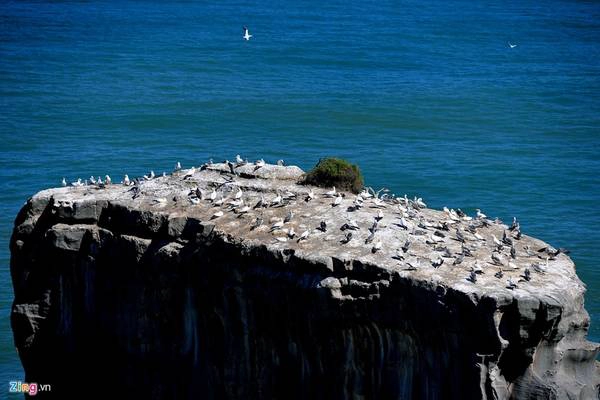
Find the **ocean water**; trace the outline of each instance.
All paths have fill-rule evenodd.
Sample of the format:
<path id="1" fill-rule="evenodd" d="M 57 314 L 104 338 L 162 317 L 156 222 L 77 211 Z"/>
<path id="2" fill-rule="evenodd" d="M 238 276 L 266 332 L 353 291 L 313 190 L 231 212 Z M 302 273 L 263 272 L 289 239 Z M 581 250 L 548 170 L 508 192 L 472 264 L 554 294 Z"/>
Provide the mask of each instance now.
<path id="1" fill-rule="evenodd" d="M 307 169 L 327 154 L 344 157 L 360 165 L 368 185 L 388 188 L 396 193 L 421 196 L 433 208 L 447 206 L 471 212 L 477 207 L 508 222 L 517 215 L 525 233 L 571 250 L 580 277 L 587 285 L 586 307 L 592 318 L 590 338 L 600 342 L 600 274 L 598 265 L 600 242 L 600 3 L 593 1 L 374 1 L 280 1 L 270 2 L 159 3 L 142 1 L 50 2 L 0 2 L 0 387 L 23 377 L 9 324 L 12 289 L 9 271 L 9 239 L 15 215 L 27 197 L 44 188 L 58 186 L 63 175 L 69 180 L 107 174 L 119 181 L 125 172 L 132 176 L 172 169 L 177 160 L 187 167 L 209 160 L 233 159 L 237 153 L 250 159 L 283 160 Z M 242 25 L 247 25 L 254 36 L 248 43 L 242 40 Z"/>

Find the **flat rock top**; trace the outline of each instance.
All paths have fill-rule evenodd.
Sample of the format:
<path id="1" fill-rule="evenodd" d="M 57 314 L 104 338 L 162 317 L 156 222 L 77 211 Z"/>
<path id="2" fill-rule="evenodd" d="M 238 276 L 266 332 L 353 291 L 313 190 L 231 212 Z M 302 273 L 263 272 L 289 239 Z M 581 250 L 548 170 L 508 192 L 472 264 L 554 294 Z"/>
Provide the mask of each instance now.
<path id="1" fill-rule="evenodd" d="M 201 169 L 180 170 L 169 175 L 141 181 L 135 185 L 112 184 L 101 187 L 94 185 L 49 189 L 38 193 L 33 198 L 53 198 L 56 206 L 70 207 L 79 202 L 106 200 L 132 209 L 166 214 L 170 217 L 192 217 L 215 225 L 215 230 L 251 245 L 265 245 L 272 250 L 294 249 L 296 257 L 335 257 L 342 260 L 354 260 L 373 265 L 399 275 L 444 285 L 475 296 L 490 295 L 497 297 L 534 297 L 562 303 L 565 298 L 579 297 L 585 291 L 582 282 L 577 278 L 573 262 L 564 254 L 553 255 L 539 250 L 549 246 L 541 241 L 523 234 L 520 238 L 504 224 L 480 218 L 461 217 L 452 211 L 441 211 L 422 207 L 400 198 L 365 198 L 360 207 L 356 208 L 357 196 L 346 192 L 326 195 L 332 190 L 296 184 L 303 172 L 300 168 L 271 165 L 260 167 L 250 164 L 235 167 L 235 175 L 227 164 L 212 164 Z M 475 283 L 466 279 L 474 269 L 478 270 Z M 511 245 L 501 242 L 505 232 L 514 249 L 511 257 Z M 377 224 L 372 242 L 367 241 L 376 220 Z M 341 229 L 344 224 L 356 225 L 357 229 Z M 516 288 L 507 288 L 509 279 L 516 284 Z M 315 194 L 313 199 L 307 200 L 309 190 Z M 319 229 L 322 221 L 326 223 L 326 231 Z M 265 206 L 255 207 L 261 198 Z M 298 239 L 306 231 L 308 236 L 303 240 Z M 258 219 L 263 222 L 252 230 Z M 348 242 L 346 237 L 348 233 L 353 234 Z M 291 211 L 290 221 L 284 222 Z M 502 277 L 496 277 L 501 269 Z"/>

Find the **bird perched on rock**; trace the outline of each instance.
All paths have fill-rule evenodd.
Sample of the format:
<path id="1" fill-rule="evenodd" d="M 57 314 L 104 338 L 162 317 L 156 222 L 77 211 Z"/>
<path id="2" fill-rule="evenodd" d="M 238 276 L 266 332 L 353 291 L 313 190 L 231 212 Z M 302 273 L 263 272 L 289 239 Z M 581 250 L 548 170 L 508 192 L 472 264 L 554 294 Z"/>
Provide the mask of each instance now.
<path id="1" fill-rule="evenodd" d="M 480 209 L 476 209 L 476 218 L 479 219 L 487 219 L 487 215 L 483 214 Z"/>
<path id="2" fill-rule="evenodd" d="M 345 236 L 340 242 L 343 244 L 345 244 L 349 242 L 352 238 L 352 232 L 348 232 Z"/>
<path id="3" fill-rule="evenodd" d="M 285 163 L 283 159 L 279 159 L 277 162 L 277 165 L 280 166 L 285 166 Z"/>
<path id="4" fill-rule="evenodd" d="M 464 259 L 464 255 L 460 254 L 454 259 L 453 265 L 458 265 L 462 263 Z"/>
<path id="5" fill-rule="evenodd" d="M 260 198 L 257 202 L 253 208 L 255 209 L 264 207 L 265 205 L 264 195 L 263 197 L 262 194 Z"/>
<path id="6" fill-rule="evenodd" d="M 61 183 L 63 187 L 66 187 L 67 185 L 66 179 L 63 177 Z"/>
<path id="7" fill-rule="evenodd" d="M 315 197 L 315 195 L 313 189 L 311 188 L 307 194 L 306 198 L 305 196 L 305 201 L 308 202 L 314 199 Z"/>
<path id="8" fill-rule="evenodd" d="M 271 200 L 270 205 L 270 206 L 274 206 L 282 204 L 283 199 L 280 193 L 278 191 L 276 197 Z"/>
<path id="9" fill-rule="evenodd" d="M 383 242 L 379 241 L 375 243 L 371 250 L 372 253 L 376 253 L 378 251 L 382 248 L 382 243 Z"/>
<path id="10" fill-rule="evenodd" d="M 491 257 L 493 264 L 501 266 L 503 265 L 503 261 L 501 257 L 495 253 L 492 253 Z"/>
<path id="11" fill-rule="evenodd" d="M 477 281 L 477 276 L 475 272 L 473 271 L 471 271 L 469 275 L 466 279 L 467 280 L 473 283 L 476 283 Z"/>
<path id="12" fill-rule="evenodd" d="M 523 278 L 527 281 L 530 281 L 531 279 L 531 273 L 529 268 L 527 266 L 524 270 Z"/>
<path id="13" fill-rule="evenodd" d="M 191 178 L 195 174 L 196 170 L 195 167 L 191 167 L 188 171 L 182 178 L 184 180 Z"/>
<path id="14" fill-rule="evenodd" d="M 124 178 L 122 182 L 123 185 L 128 186 L 130 185 L 130 179 L 126 173 L 124 176 Z"/>
<path id="15" fill-rule="evenodd" d="M 376 214 L 375 219 L 377 221 L 381 221 L 379 220 L 383 219 L 384 215 L 382 211 L 380 210 L 378 210 L 377 215 Z"/>
<path id="16" fill-rule="evenodd" d="M 408 250 L 411 244 L 410 240 L 407 239 L 401 248 L 404 254 L 405 253 L 408 251 Z"/>
<path id="17" fill-rule="evenodd" d="M 514 278 L 509 278 L 507 281 L 507 288 L 512 290 L 516 288 L 517 288 L 517 283 L 512 279 Z"/>
<path id="18" fill-rule="evenodd" d="M 214 213 L 211 217 L 211 219 L 215 219 L 220 217 L 224 215 L 223 211 L 218 211 Z"/>
<path id="19" fill-rule="evenodd" d="M 332 205 L 334 207 L 339 206 L 342 202 L 343 197 L 340 195 L 338 195 L 335 199 Z"/>
<path id="20" fill-rule="evenodd" d="M 284 226 L 284 222 L 285 221 L 281 220 L 276 222 L 271 226 L 270 231 L 271 232 L 272 232 L 276 230 L 280 229 Z"/>
<path id="21" fill-rule="evenodd" d="M 177 161 L 175 166 L 174 171 L 179 171 L 183 168 L 182 167 L 179 161 Z"/>
<path id="22" fill-rule="evenodd" d="M 293 227 L 291 227 L 288 231 L 288 233 L 287 234 L 290 239 L 293 239 L 296 234 L 296 233 Z"/>
<path id="23" fill-rule="evenodd" d="M 332 190 L 325 193 L 324 192 L 324 196 L 331 198 L 334 198 L 332 197 L 336 196 L 336 189 L 334 185 L 332 189 Z"/>
<path id="24" fill-rule="evenodd" d="M 285 223 L 289 223 L 292 219 L 294 215 L 293 211 L 289 210 L 283 222 Z"/>
<path id="25" fill-rule="evenodd" d="M 321 221 L 319 227 L 317 229 L 323 232 L 326 232 L 327 230 L 327 225 L 325 221 Z"/>
<path id="26" fill-rule="evenodd" d="M 438 268 L 439 267 L 444 263 L 444 259 L 443 259 L 440 257 L 439 257 L 436 259 L 431 261 L 431 263 L 434 268 Z"/>
<path id="27" fill-rule="evenodd" d="M 259 217 L 256 217 L 255 221 L 251 227 L 250 228 L 251 231 L 254 230 L 259 227 L 263 224 L 263 219 L 260 215 Z"/>
<path id="28" fill-rule="evenodd" d="M 308 239 L 310 232 L 309 230 L 305 230 L 299 237 L 297 241 L 298 242 Z"/>
<path id="29" fill-rule="evenodd" d="M 112 184 L 112 181 L 110 176 L 109 175 L 105 175 L 105 184 L 108 185 Z"/>
<path id="30" fill-rule="evenodd" d="M 494 274 L 495 277 L 499 279 L 501 279 L 503 276 L 503 272 L 501 268 L 499 271 Z"/>

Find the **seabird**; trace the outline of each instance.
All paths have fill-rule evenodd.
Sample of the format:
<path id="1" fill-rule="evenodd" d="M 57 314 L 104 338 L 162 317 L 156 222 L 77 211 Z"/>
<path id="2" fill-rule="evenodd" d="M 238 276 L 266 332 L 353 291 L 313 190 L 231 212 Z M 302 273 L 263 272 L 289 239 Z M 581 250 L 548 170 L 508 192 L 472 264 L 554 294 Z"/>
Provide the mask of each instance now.
<path id="1" fill-rule="evenodd" d="M 327 225 L 325 221 L 321 221 L 320 224 L 320 225 L 317 229 L 321 230 L 322 232 L 326 232 L 327 230 Z"/>
<path id="2" fill-rule="evenodd" d="M 333 198 L 336 194 L 336 189 L 334 185 L 332 190 L 325 193 L 323 194 L 327 197 Z"/>
<path id="3" fill-rule="evenodd" d="M 176 163 L 174 170 L 176 171 L 180 171 L 182 168 L 180 163 L 179 161 L 177 162 Z"/>
<path id="4" fill-rule="evenodd" d="M 469 275 L 466 279 L 468 281 L 473 282 L 471 283 L 476 283 L 477 279 L 477 276 L 475 272 L 473 271 L 471 271 Z"/>
<path id="5" fill-rule="evenodd" d="M 477 219 L 487 219 L 487 216 L 483 213 L 482 213 L 480 209 L 476 209 L 476 215 Z"/>
<path id="6" fill-rule="evenodd" d="M 61 183 L 63 187 L 67 186 L 67 183 L 65 178 L 63 176 Z"/>
<path id="7" fill-rule="evenodd" d="M 128 186 L 130 185 L 130 180 L 127 174 L 126 173 L 122 182 L 123 185 Z"/>
<path id="8" fill-rule="evenodd" d="M 511 238 L 507 235 L 506 231 L 503 231 L 503 234 L 502 243 L 508 245 L 508 246 L 512 246 L 513 244 L 513 242 Z"/>
<path id="9" fill-rule="evenodd" d="M 238 190 L 235 195 L 234 198 L 237 200 L 241 199 L 243 195 L 243 193 L 241 189 L 242 188 L 238 188 Z"/>
<path id="10" fill-rule="evenodd" d="M 315 197 L 315 195 L 313 189 L 311 188 L 307 194 L 306 198 L 305 199 L 306 202 L 313 200 Z"/>
<path id="11" fill-rule="evenodd" d="M 249 206 L 245 206 L 237 210 L 237 213 L 241 215 L 240 216 L 250 211 L 251 208 Z"/>
<path id="12" fill-rule="evenodd" d="M 195 167 L 191 167 L 189 171 L 184 175 L 182 179 L 184 180 L 188 179 L 192 177 L 196 171 Z"/>
<path id="13" fill-rule="evenodd" d="M 235 168 L 234 164 L 231 162 L 227 160 L 226 159 L 226 163 L 229 169 L 230 173 L 236 175 Z"/>
<path id="14" fill-rule="evenodd" d="M 517 47 L 517 44 L 511 44 L 509 41 L 508 44 L 511 49 Z"/>
<path id="15" fill-rule="evenodd" d="M 112 184 L 112 181 L 110 176 L 109 175 L 105 175 L 105 184 L 108 185 Z"/>
<path id="16" fill-rule="evenodd" d="M 217 196 L 217 194 L 214 188 L 213 189 L 210 195 L 209 196 L 209 200 L 212 202 L 214 202 Z"/>
<path id="17" fill-rule="evenodd" d="M 309 230 L 305 230 L 300 236 L 297 241 L 298 242 L 302 241 L 307 239 L 310 233 L 310 231 Z"/>
<path id="18" fill-rule="evenodd" d="M 260 208 L 265 206 L 265 203 L 264 196 L 261 195 L 260 199 L 258 201 L 253 208 L 255 209 Z"/>
<path id="19" fill-rule="evenodd" d="M 254 35 L 249 34 L 249 31 L 247 27 L 245 26 L 243 27 L 244 33 L 243 38 L 247 41 L 251 40 L 249 39 Z"/>
<path id="20" fill-rule="evenodd" d="M 526 281 L 530 281 L 531 279 L 531 273 L 529 268 L 527 266 L 524 271 L 523 277 Z"/>
<path id="21" fill-rule="evenodd" d="M 377 241 L 373 247 L 372 247 L 371 251 L 372 253 L 376 253 L 378 251 L 382 248 L 382 243 L 381 241 Z"/>
<path id="22" fill-rule="evenodd" d="M 89 180 L 91 184 L 96 184 L 96 181 L 94 177 L 92 176 L 91 175 Z"/>
<path id="23" fill-rule="evenodd" d="M 514 231 L 514 230 L 519 228 L 519 222 L 518 222 L 516 217 L 513 217 L 513 221 L 510 227 L 509 226 L 509 231 Z"/>
<path id="24" fill-rule="evenodd" d="M 284 160 L 280 159 L 277 161 L 277 165 L 280 166 L 285 166 Z"/>
<path id="25" fill-rule="evenodd" d="M 493 242 L 496 246 L 497 250 L 502 250 L 503 246 L 502 242 L 499 241 L 497 237 L 493 234 L 492 235 Z"/>
<path id="26" fill-rule="evenodd" d="M 338 195 L 335 199 L 332 205 L 332 207 L 335 207 L 341 204 L 342 202 L 343 197 L 340 195 Z"/>
<path id="27" fill-rule="evenodd" d="M 405 254 L 408 251 L 409 247 L 411 244 L 411 242 L 407 239 L 401 249 Z"/>
<path id="28" fill-rule="evenodd" d="M 517 288 L 517 283 L 511 278 L 510 277 L 507 281 L 507 288 L 512 290 L 516 288 Z"/>
<path id="29" fill-rule="evenodd" d="M 283 223 L 289 223 L 292 219 L 294 215 L 293 211 L 291 209 L 287 214 L 283 221 L 285 222 Z"/>
<path id="30" fill-rule="evenodd" d="M 378 210 L 377 215 L 375 217 L 376 221 L 381 221 L 379 220 L 383 219 L 384 214 L 383 213 L 381 210 Z"/>
<path id="31" fill-rule="evenodd" d="M 224 215 L 223 211 L 218 211 L 214 213 L 211 217 L 211 219 L 219 218 L 220 217 Z"/>
<path id="32" fill-rule="evenodd" d="M 288 232 L 288 234 L 287 232 L 289 238 L 292 239 L 293 239 L 296 234 L 296 233 L 293 227 L 291 227 Z"/>
<path id="33" fill-rule="evenodd" d="M 236 163 L 239 164 L 244 164 L 244 161 L 238 153 L 236 156 Z"/>
<path id="34" fill-rule="evenodd" d="M 270 206 L 273 206 L 281 204 L 283 199 L 282 198 L 281 194 L 278 192 L 277 191 L 277 196 L 271 201 Z"/>
<path id="35" fill-rule="evenodd" d="M 456 239 L 462 243 L 465 243 L 465 238 L 463 234 L 462 234 L 458 228 L 456 228 Z"/>
<path id="36" fill-rule="evenodd" d="M 221 206 L 223 204 L 224 200 L 225 199 L 221 196 L 218 200 L 213 201 L 213 205 L 216 206 Z"/>
<path id="37" fill-rule="evenodd" d="M 479 265 L 479 261 L 476 261 L 474 265 L 472 267 L 472 271 L 475 273 L 479 274 L 483 274 L 484 272 L 480 264 Z"/>
<path id="38" fill-rule="evenodd" d="M 503 261 L 501 257 L 495 253 L 492 253 L 491 257 L 493 264 L 501 266 L 503 265 Z"/>
<path id="39" fill-rule="evenodd" d="M 442 257 L 437 257 L 439 258 L 435 260 L 431 260 L 431 263 L 434 268 L 438 268 L 439 267 L 444 263 L 444 259 L 440 258 Z"/>
<path id="40" fill-rule="evenodd" d="M 194 205 L 196 205 L 200 203 L 200 199 L 196 197 L 188 197 L 190 202 Z"/>
<path id="41" fill-rule="evenodd" d="M 254 223 L 251 227 L 250 229 L 251 231 L 259 227 L 263 224 L 263 218 L 259 216 L 260 217 L 257 217 Z"/>
<path id="42" fill-rule="evenodd" d="M 472 253 L 470 249 L 463 244 L 461 247 L 461 250 L 463 255 L 468 257 L 472 257 Z"/>
<path id="43" fill-rule="evenodd" d="M 516 250 L 514 246 L 511 246 L 510 251 L 511 258 L 516 259 L 517 255 Z"/>
<path id="44" fill-rule="evenodd" d="M 284 222 L 285 221 L 281 220 L 276 222 L 271 226 L 270 231 L 271 232 L 272 232 L 276 230 L 280 229 L 284 226 Z"/>
<path id="45" fill-rule="evenodd" d="M 453 263 L 453 265 L 458 265 L 462 263 L 464 259 L 464 255 L 463 254 L 459 254 L 455 259 Z"/>
<path id="46" fill-rule="evenodd" d="M 399 223 L 397 225 L 401 228 L 405 230 L 408 230 L 408 225 L 404 217 L 401 217 Z"/>
<path id="47" fill-rule="evenodd" d="M 348 232 L 345 236 L 340 242 L 343 244 L 345 244 L 349 242 L 352 238 L 352 232 Z"/>
<path id="48" fill-rule="evenodd" d="M 264 160 L 265 159 L 260 159 L 256 161 L 255 162 L 255 166 L 256 166 L 255 170 L 259 168 L 264 167 L 266 164 Z"/>

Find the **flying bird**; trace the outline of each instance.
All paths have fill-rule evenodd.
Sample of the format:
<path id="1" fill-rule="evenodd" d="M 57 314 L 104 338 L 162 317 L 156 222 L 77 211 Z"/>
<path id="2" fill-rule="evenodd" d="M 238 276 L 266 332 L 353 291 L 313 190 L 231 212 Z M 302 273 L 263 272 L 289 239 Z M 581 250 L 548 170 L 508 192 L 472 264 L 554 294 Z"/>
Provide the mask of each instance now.
<path id="1" fill-rule="evenodd" d="M 249 39 L 254 35 L 249 34 L 249 31 L 247 27 L 245 26 L 243 27 L 244 33 L 243 38 L 247 41 L 251 40 Z"/>

